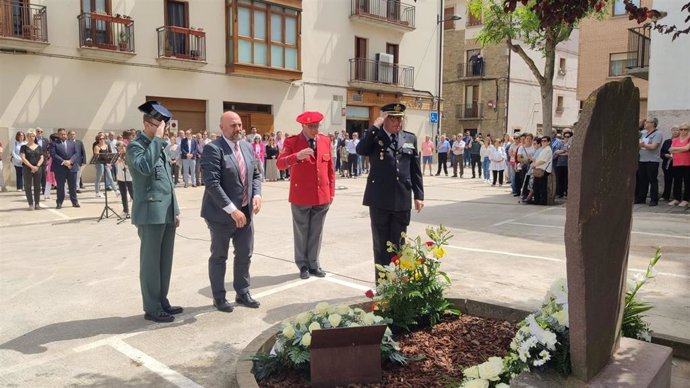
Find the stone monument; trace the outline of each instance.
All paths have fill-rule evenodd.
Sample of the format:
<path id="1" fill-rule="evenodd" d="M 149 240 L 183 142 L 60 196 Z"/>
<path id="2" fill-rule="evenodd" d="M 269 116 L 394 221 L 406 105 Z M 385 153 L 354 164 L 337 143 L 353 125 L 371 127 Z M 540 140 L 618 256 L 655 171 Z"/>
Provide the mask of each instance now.
<path id="1" fill-rule="evenodd" d="M 512 385 L 522 387 L 582 386 L 603 387 L 623 386 L 628 387 L 669 387 L 671 348 L 619 337 L 624 305 L 635 179 L 639 150 L 638 138 L 639 92 L 629 77 L 622 81 L 606 83 L 588 97 L 575 130 L 574 143 L 569 154 L 569 191 L 566 214 L 565 237 L 568 285 L 570 350 L 573 376 L 563 379 L 553 374 L 534 374 L 522 375 L 514 380 Z"/>

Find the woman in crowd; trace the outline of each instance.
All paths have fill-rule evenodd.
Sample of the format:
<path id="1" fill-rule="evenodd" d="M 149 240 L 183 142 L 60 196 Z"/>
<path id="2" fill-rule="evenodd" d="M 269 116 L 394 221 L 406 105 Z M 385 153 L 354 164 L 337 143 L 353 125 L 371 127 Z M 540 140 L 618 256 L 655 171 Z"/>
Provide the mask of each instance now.
<path id="1" fill-rule="evenodd" d="M 169 141 L 169 156 L 171 160 L 173 181 L 176 186 L 179 182 L 179 175 L 180 167 L 178 163 L 180 156 L 180 147 L 177 141 L 177 136 L 173 133 L 171 133 Z"/>
<path id="2" fill-rule="evenodd" d="M 116 191 L 116 189 L 112 186 L 113 182 L 112 175 L 112 169 L 110 164 L 106 164 L 104 169 L 104 165 L 100 163 L 95 164 L 96 169 L 95 188 L 96 198 L 101 198 L 100 187 L 101 179 L 105 171 L 106 179 L 106 185 L 109 184 L 111 185 L 111 190 Z M 109 153 L 109 147 L 105 141 L 105 137 L 104 133 L 100 132 L 96 136 L 93 145 L 93 154 L 105 153 Z"/>
<path id="3" fill-rule="evenodd" d="M 482 161 L 483 175 L 484 182 L 488 184 L 491 181 L 489 180 L 490 174 L 489 170 L 490 166 L 489 153 L 489 148 L 491 145 L 491 138 L 487 135 L 483 142 L 482 141 L 480 152 L 480 156 Z"/>
<path id="4" fill-rule="evenodd" d="M 563 199 L 567 196 L 568 184 L 568 156 L 572 143 L 572 131 L 567 128 L 563 130 L 563 139 L 560 148 L 557 150 L 552 150 L 554 156 L 556 185 L 556 198 Z"/>
<path id="5" fill-rule="evenodd" d="M 34 130 L 31 129 L 27 131 L 28 142 L 20 147 L 20 157 L 23 167 L 23 180 L 26 197 L 29 205 L 29 209 L 40 210 L 39 204 L 41 193 L 41 178 L 42 170 L 41 166 L 45 162 L 42 149 L 36 142 L 36 135 Z"/>
<path id="6" fill-rule="evenodd" d="M 513 139 L 510 134 L 506 133 L 503 140 L 502 144 L 506 156 L 505 163 L 505 180 L 507 184 L 511 184 L 514 174 L 513 167 L 514 166 L 510 164 L 509 159 L 510 150 L 513 145 Z"/>
<path id="7" fill-rule="evenodd" d="M 550 145 L 552 140 L 547 136 L 543 136 L 540 140 L 541 145 L 537 155 L 535 152 L 535 160 L 533 164 L 533 169 L 532 174 L 534 178 L 533 186 L 534 198 L 534 203 L 538 205 L 547 205 L 548 190 L 547 185 L 548 177 L 552 171 L 553 154 Z"/>
<path id="8" fill-rule="evenodd" d="M 675 125 L 671 129 L 672 138 L 665 139 L 660 148 L 661 163 L 661 167 L 664 177 L 664 190 L 659 199 L 665 201 L 670 201 L 672 192 L 673 174 L 673 157 L 669 150 L 672 145 L 672 140 L 679 136 L 679 126 Z"/>
<path id="9" fill-rule="evenodd" d="M 510 177 L 512 196 L 519 196 L 519 176 L 517 156 L 517 152 L 521 145 L 521 139 L 520 135 L 516 133 L 514 136 L 514 141 L 512 142 L 507 154 L 508 160 L 511 167 L 509 171 Z"/>
<path id="10" fill-rule="evenodd" d="M 279 179 L 279 175 L 276 163 L 279 152 L 276 144 L 275 137 L 270 137 L 265 149 L 266 155 L 266 168 L 265 170 L 266 174 L 265 178 L 269 181 L 276 181 Z"/>
<path id="11" fill-rule="evenodd" d="M 341 166 L 340 164 L 341 169 L 340 174 L 341 177 L 346 177 L 351 178 L 350 170 L 350 166 L 348 158 L 349 158 L 349 154 L 347 150 L 347 146 L 352 140 L 349 139 L 347 133 L 344 133 L 345 138 L 343 140 L 340 148 Z"/>
<path id="12" fill-rule="evenodd" d="M 673 173 L 674 177 L 673 184 L 673 200 L 668 204 L 673 206 L 677 205 L 683 207 L 688 208 L 690 204 L 690 123 L 684 123 L 679 126 L 679 136 L 673 139 L 672 144 L 669 150 L 673 157 Z"/>
<path id="13" fill-rule="evenodd" d="M 15 136 L 15 141 L 14 146 L 11 157 L 11 161 L 15 169 L 16 179 L 16 183 L 17 191 L 23 191 L 23 164 L 20 155 L 20 151 L 22 146 L 26 144 L 25 135 L 22 131 L 18 131 Z"/>
<path id="14" fill-rule="evenodd" d="M 126 146 L 123 142 L 117 142 L 116 146 L 119 157 L 116 162 L 116 176 L 117 182 L 121 195 L 121 199 L 123 207 L 123 213 L 125 218 L 130 218 L 128 199 L 127 192 L 133 200 L 133 187 L 130 173 L 125 160 Z"/>
<path id="15" fill-rule="evenodd" d="M 262 140 L 260 136 L 255 136 L 253 140 L 253 144 L 252 145 L 259 169 L 262 176 L 264 176 L 264 163 L 266 154 L 265 153 L 265 148 L 264 144 L 260 141 Z"/>
<path id="16" fill-rule="evenodd" d="M 493 181 L 492 186 L 496 186 L 497 179 L 500 187 L 503 185 L 503 181 L 504 171 L 506 168 L 506 157 L 505 148 L 501 145 L 501 141 L 499 139 L 495 139 L 493 144 L 489 147 L 489 155 L 490 163 L 489 167 L 492 173 L 493 177 Z"/>

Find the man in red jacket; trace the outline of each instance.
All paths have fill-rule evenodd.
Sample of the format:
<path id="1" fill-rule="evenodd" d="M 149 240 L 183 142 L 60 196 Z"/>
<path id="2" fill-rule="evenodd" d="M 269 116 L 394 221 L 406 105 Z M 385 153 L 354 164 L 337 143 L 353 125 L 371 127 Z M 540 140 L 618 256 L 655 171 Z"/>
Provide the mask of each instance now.
<path id="1" fill-rule="evenodd" d="M 311 274 L 318 277 L 325 277 L 325 272 L 320 268 L 319 256 L 324 222 L 327 212 L 335 194 L 335 175 L 332 160 L 331 143 L 329 137 L 319 133 L 320 122 L 324 119 L 320 112 L 304 112 L 297 117 L 297 122 L 302 125 L 302 133 L 288 137 L 284 140 L 284 144 L 277 161 L 278 170 L 285 170 L 289 168 L 291 173 L 289 200 L 291 204 L 293 219 L 294 246 L 295 260 L 302 279 L 308 279 Z"/>

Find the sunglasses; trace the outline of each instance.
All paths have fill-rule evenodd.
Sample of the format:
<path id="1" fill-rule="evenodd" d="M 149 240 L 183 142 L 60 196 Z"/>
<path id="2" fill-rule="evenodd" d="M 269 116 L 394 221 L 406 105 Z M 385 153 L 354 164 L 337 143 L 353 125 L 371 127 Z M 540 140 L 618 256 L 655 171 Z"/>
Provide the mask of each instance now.
<path id="1" fill-rule="evenodd" d="M 678 128 L 682 131 L 686 131 L 690 130 L 690 128 Z"/>

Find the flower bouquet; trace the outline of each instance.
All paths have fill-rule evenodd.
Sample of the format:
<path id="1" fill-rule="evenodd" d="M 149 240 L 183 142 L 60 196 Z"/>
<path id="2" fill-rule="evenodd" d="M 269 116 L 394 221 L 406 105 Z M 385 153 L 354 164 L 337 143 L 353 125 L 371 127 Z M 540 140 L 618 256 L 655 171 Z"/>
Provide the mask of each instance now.
<path id="1" fill-rule="evenodd" d="M 376 314 L 391 321 L 394 328 L 409 331 L 414 327 L 436 324 L 441 318 L 442 314 L 449 313 L 459 314 L 459 310 L 451 309 L 449 302 L 443 297 L 443 292 L 450 284 L 450 280 L 445 272 L 440 271 L 441 259 L 447 255 L 443 247 L 451 237 L 450 232 L 445 227 L 441 226 L 437 228 L 427 227 L 426 234 L 429 240 L 423 242 L 421 236 L 414 239 L 409 238 L 403 234 L 406 243 L 400 247 L 388 241 L 388 252 L 396 253 L 388 266 L 376 265 L 379 277 L 375 295 L 372 289 L 364 294 L 373 300 L 372 309 Z"/>
<path id="2" fill-rule="evenodd" d="M 364 326 L 385 325 L 391 321 L 358 308 L 352 308 L 346 305 L 332 306 L 322 301 L 313 310 L 301 313 L 293 319 L 283 322 L 282 329 L 277 335 L 276 341 L 269 355 L 257 355 L 253 356 L 254 364 L 254 373 L 258 381 L 286 369 L 308 372 L 310 367 L 310 355 L 311 333 L 315 330 Z M 393 340 L 391 330 L 387 327 L 381 343 L 381 350 L 382 358 L 400 364 L 406 364 L 406 359 L 400 351 L 398 343 Z"/>

